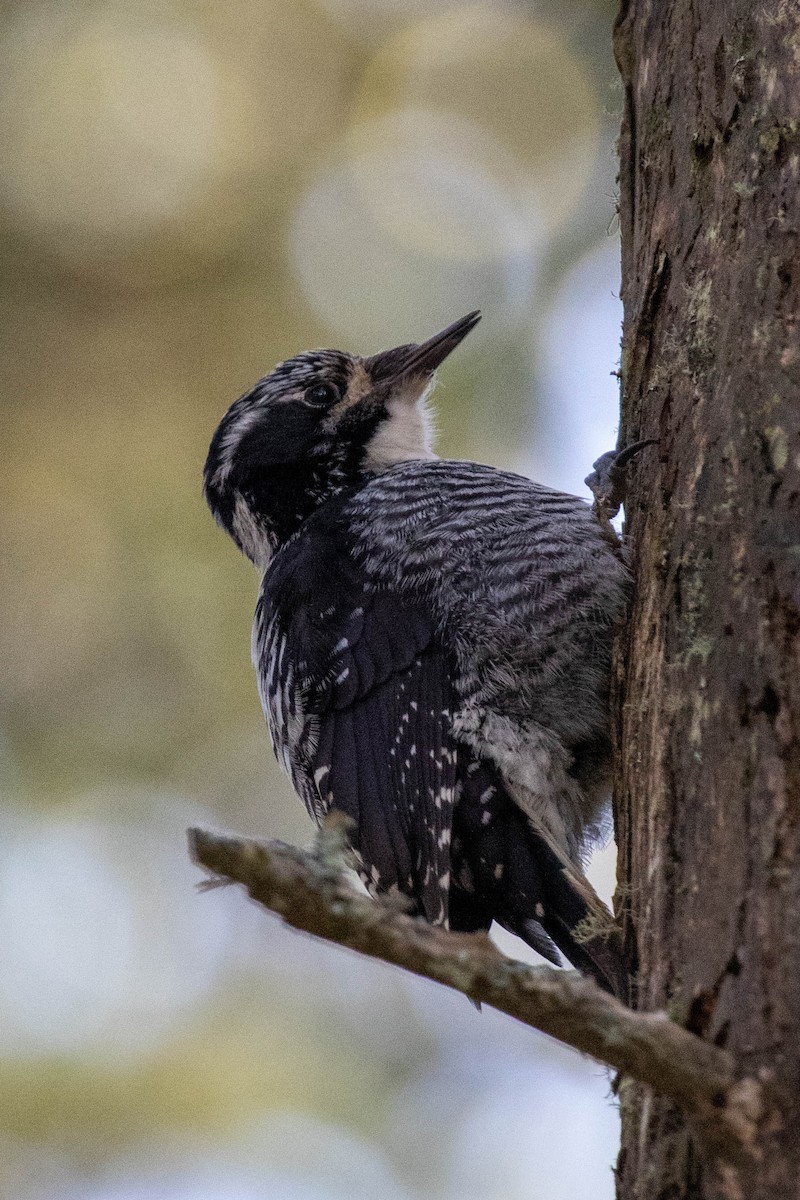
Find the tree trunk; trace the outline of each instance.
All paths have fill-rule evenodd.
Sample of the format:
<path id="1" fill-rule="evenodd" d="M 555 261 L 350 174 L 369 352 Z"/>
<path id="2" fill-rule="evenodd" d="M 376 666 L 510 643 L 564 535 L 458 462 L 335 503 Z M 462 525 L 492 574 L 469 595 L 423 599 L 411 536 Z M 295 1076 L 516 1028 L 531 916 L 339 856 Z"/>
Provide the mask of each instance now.
<path id="1" fill-rule="evenodd" d="M 660 440 L 639 459 L 628 505 L 627 533 L 633 547 L 636 592 L 631 620 L 618 653 L 616 718 L 620 893 L 630 954 L 639 963 L 639 1007 L 663 1007 L 701 1036 L 724 1046 L 767 1085 L 754 1169 L 737 1172 L 705 1155 L 675 1107 L 639 1084 L 622 1087 L 623 1138 L 617 1192 L 623 1200 L 729 1197 L 756 1200 L 800 1196 L 800 388 L 800 345 L 797 326 L 800 273 L 800 7 L 795 0 L 629 0 L 620 14 L 614 42 L 627 96 L 620 147 L 623 299 L 624 307 L 622 445 L 644 437 Z"/>

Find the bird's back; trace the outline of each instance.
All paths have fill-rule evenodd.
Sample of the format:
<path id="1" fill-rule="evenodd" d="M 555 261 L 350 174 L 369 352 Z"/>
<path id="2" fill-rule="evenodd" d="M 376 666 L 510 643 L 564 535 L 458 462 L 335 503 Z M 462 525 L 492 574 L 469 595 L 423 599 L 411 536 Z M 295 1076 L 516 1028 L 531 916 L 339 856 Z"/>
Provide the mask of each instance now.
<path id="1" fill-rule="evenodd" d="M 532 720 L 554 731 L 569 749 L 605 732 L 611 634 L 625 607 L 628 577 L 619 545 L 606 535 L 587 502 L 511 473 L 468 461 L 407 461 L 372 479 L 347 502 L 343 514 L 354 537 L 354 551 L 375 586 L 426 599 L 455 651 L 459 665 L 459 691 L 467 704 L 485 705 L 522 722 Z"/>

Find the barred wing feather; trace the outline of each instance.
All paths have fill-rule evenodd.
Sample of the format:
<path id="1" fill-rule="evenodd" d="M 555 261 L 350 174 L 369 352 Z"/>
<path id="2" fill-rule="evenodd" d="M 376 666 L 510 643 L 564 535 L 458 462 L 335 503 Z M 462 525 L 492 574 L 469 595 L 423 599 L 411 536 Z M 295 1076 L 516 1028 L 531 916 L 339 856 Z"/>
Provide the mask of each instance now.
<path id="1" fill-rule="evenodd" d="M 319 821 L 332 806 L 355 820 L 354 844 L 362 864 L 362 877 L 373 894 L 398 890 L 414 900 L 430 922 L 447 923 L 450 876 L 450 834 L 456 782 L 456 745 L 451 732 L 453 699 L 448 660 L 426 607 L 387 591 L 366 591 L 364 580 L 344 548 L 323 537 L 314 538 L 314 527 L 280 552 L 263 583 L 254 625 L 254 653 L 263 703 L 276 753 L 313 817 Z M 324 580 L 325 595 L 318 598 L 308 593 L 309 580 Z"/>

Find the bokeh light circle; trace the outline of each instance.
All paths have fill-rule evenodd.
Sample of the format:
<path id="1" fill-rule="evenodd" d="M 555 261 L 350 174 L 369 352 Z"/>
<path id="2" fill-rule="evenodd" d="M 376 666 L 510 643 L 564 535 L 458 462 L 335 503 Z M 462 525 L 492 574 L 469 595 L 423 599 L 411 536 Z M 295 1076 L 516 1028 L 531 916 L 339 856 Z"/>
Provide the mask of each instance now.
<path id="1" fill-rule="evenodd" d="M 198 40 L 177 30 L 123 29 L 99 20 L 58 41 L 57 47 L 46 37 L 36 44 L 6 45 L 2 98 L 5 112 L 4 189 L 7 202 L 24 219 L 43 228 L 53 226 L 95 231 L 100 236 L 134 236 L 180 212 L 213 164 L 219 81 L 214 60 Z"/>
<path id="2" fill-rule="evenodd" d="M 513 203 L 493 178 L 470 159 L 438 144 L 434 155 L 426 147 L 426 130 L 440 133 L 449 126 L 445 117 L 408 112 L 392 116 L 389 128 L 405 135 L 392 141 L 385 126 L 353 133 L 342 148 L 343 154 L 314 181 L 300 201 L 289 230 L 288 251 L 292 269 L 313 309 L 343 342 L 364 351 L 407 337 L 422 337 L 471 308 L 486 308 L 498 322 L 512 320 L 528 302 L 533 282 L 539 239 L 534 225 L 519 218 Z M 475 346 L 485 332 L 479 327 L 471 341 Z"/>
<path id="3" fill-rule="evenodd" d="M 379 43 L 390 32 L 429 15 L 431 8 L 430 0 L 316 0 L 317 4 L 329 14 L 349 35 L 368 43 Z M 436 0 L 437 9 L 462 8 L 464 0 Z"/>
<path id="4" fill-rule="evenodd" d="M 127 288 L 141 288 L 177 278 L 231 255 L 247 237 L 258 237 L 258 220 L 274 201 L 263 180 L 309 150 L 336 118 L 348 62 L 304 10 L 271 4 L 260 10 L 257 34 L 231 21 L 223 38 L 212 21 L 190 11 L 143 18 L 124 4 L 104 3 L 67 10 L 57 3 L 43 2 L 18 10 L 0 41 L 0 101 L 2 105 L 0 202 L 13 229 L 82 276 Z"/>
<path id="5" fill-rule="evenodd" d="M 507 179 L 514 170 L 513 160 L 483 127 L 454 113 L 405 107 L 353 127 L 346 138 L 349 167 L 358 196 L 376 225 L 383 228 L 396 243 L 437 260 L 488 261 L 528 252 L 542 240 L 545 225 L 532 202 L 522 205 Z"/>
<path id="6" fill-rule="evenodd" d="M 355 108 L 355 120 L 364 120 L 410 104 L 422 109 L 453 113 L 485 130 L 483 145 L 475 148 L 476 160 L 514 192 L 520 205 L 528 205 L 553 228 L 564 223 L 586 187 L 600 142 L 600 104 L 585 67 L 561 33 L 511 7 L 477 4 L 440 10 L 402 30 L 382 45 L 365 70 Z"/>
<path id="7" fill-rule="evenodd" d="M 194 805 L 171 794 L 115 787 L 82 801 L 59 816 L 21 821 L 0 852 L 0 1023 L 4 1030 L 2 1054 L 92 1054 L 120 1059 L 151 1050 L 202 1000 L 213 983 L 229 938 L 229 909 L 224 903 L 202 904 L 193 886 L 198 879 L 185 850 L 185 828 L 208 817 Z"/>

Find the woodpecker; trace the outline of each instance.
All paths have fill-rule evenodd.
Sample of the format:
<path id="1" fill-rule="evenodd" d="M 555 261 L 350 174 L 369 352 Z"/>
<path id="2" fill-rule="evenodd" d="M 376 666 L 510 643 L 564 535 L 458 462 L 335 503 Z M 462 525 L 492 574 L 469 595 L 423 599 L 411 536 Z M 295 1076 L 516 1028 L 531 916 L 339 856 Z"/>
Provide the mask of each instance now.
<path id="1" fill-rule="evenodd" d="M 251 641 L 259 691 L 275 752 L 316 823 L 334 808 L 351 818 L 353 848 L 363 881 L 374 896 L 400 892 L 411 911 L 432 923 L 463 931 L 487 930 L 494 920 L 558 964 L 562 955 L 609 990 L 623 996 L 628 988 L 613 919 L 585 878 L 582 864 L 589 847 L 604 832 L 610 787 L 609 684 L 612 635 L 625 610 L 629 581 L 621 547 L 610 526 L 583 500 L 483 464 L 438 459 L 433 452 L 428 403 L 436 370 L 481 318 L 475 311 L 426 341 L 363 357 L 336 350 L 306 351 L 280 364 L 230 407 L 213 436 L 204 472 L 204 494 L 215 518 L 262 574 Z M 598 498 L 614 473 L 615 455 L 604 455 L 591 479 Z"/>

